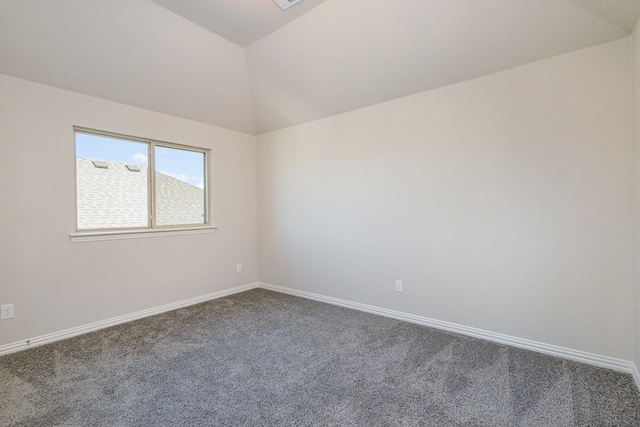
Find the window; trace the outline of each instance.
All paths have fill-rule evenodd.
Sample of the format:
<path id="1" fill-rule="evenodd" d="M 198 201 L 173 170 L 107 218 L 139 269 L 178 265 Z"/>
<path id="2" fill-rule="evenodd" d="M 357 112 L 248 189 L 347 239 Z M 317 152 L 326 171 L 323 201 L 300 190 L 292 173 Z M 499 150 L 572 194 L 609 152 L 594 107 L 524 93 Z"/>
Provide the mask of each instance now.
<path id="1" fill-rule="evenodd" d="M 75 127 L 76 155 L 76 229 L 80 232 L 103 231 L 144 231 L 209 226 L 209 184 L 208 170 L 209 150 Z"/>

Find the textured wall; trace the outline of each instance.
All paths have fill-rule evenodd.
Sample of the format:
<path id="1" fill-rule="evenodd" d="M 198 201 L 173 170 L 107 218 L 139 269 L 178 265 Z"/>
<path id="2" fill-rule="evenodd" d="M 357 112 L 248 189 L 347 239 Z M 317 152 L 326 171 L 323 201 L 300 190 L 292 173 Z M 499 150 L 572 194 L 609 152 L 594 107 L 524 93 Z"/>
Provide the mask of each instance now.
<path id="1" fill-rule="evenodd" d="M 0 76 L 0 303 L 15 303 L 15 319 L 0 322 L 0 345 L 9 343 L 199 296 L 257 281 L 256 206 L 256 147 L 255 137 L 204 124 L 156 113 L 9 77 Z M 212 197 L 213 223 L 220 227 L 216 233 L 126 240 L 72 243 L 68 235 L 74 230 L 75 153 L 73 125 L 172 142 L 210 148 L 212 155 Z M 244 262 L 244 272 L 236 273 L 236 262 Z"/>
<path id="2" fill-rule="evenodd" d="M 629 360 L 633 358 L 632 161 L 632 83 L 631 40 L 627 38 L 447 87 L 406 97 L 325 119 L 258 136 L 259 252 L 261 281 L 603 355 Z M 394 293 L 394 279 L 404 280 L 405 293 Z"/>

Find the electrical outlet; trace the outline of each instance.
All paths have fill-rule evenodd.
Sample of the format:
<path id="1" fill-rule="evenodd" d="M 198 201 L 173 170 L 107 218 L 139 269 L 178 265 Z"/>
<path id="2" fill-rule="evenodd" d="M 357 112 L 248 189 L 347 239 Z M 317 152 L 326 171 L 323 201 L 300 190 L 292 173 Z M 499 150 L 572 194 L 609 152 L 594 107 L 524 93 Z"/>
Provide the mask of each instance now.
<path id="1" fill-rule="evenodd" d="M 403 291 L 403 282 L 400 280 L 396 280 L 395 283 L 395 291 L 398 292 L 402 293 Z"/>
<path id="2" fill-rule="evenodd" d="M 0 320 L 4 320 L 9 319 L 14 317 L 14 304 L 8 304 L 4 305 L 0 305 Z"/>
<path id="3" fill-rule="evenodd" d="M 242 272 L 242 263 L 237 263 L 237 268 L 236 270 L 239 274 L 239 272 Z"/>

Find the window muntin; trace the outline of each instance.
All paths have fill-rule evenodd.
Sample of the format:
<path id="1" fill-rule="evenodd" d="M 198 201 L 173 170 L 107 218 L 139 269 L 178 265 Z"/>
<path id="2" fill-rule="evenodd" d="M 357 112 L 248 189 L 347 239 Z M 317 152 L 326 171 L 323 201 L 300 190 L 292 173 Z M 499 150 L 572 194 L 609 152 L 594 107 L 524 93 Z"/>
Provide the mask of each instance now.
<path id="1" fill-rule="evenodd" d="M 76 142 L 76 155 L 77 231 L 145 229 L 203 226 L 209 225 L 208 192 L 208 164 L 209 150 L 79 128 L 75 128 Z"/>

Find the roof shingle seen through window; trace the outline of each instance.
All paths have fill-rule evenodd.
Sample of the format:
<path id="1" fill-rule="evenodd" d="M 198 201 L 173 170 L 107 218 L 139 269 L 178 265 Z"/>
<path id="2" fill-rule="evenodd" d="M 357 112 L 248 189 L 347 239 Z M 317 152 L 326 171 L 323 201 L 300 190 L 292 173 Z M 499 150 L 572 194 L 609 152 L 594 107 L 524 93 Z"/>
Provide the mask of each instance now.
<path id="1" fill-rule="evenodd" d="M 97 166 L 94 159 L 76 159 L 77 175 L 77 226 L 79 230 L 90 229 L 148 227 L 147 167 L 112 161 L 102 162 L 107 166 Z M 205 190 L 156 171 L 156 205 L 157 225 L 205 224 Z M 137 166 L 137 173 L 132 173 Z"/>

